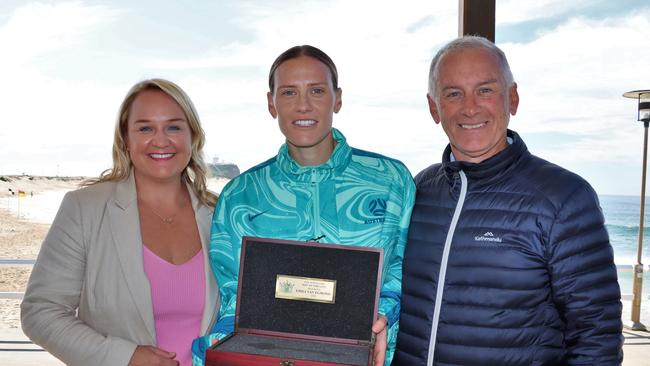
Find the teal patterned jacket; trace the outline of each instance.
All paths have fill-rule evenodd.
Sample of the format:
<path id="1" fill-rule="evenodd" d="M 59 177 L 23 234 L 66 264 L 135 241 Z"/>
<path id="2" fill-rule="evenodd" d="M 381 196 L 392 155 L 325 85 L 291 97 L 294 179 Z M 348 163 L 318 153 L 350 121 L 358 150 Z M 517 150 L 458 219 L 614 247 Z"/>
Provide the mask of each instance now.
<path id="1" fill-rule="evenodd" d="M 289 155 L 286 143 L 281 147 L 277 156 L 247 171 L 230 181 L 224 188 L 216 206 L 211 233 L 210 260 L 220 288 L 221 306 L 217 322 L 211 334 L 194 340 L 193 349 L 194 366 L 202 365 L 206 348 L 233 331 L 242 236 L 252 236 L 306 241 L 315 240 L 320 242 L 384 248 L 383 282 L 380 294 L 379 313 L 388 319 L 388 347 L 386 365 L 390 363 L 395 347 L 398 325 L 401 293 L 402 263 L 415 192 L 412 176 L 400 161 L 350 147 L 339 130 L 332 129 L 336 145 L 330 159 L 322 165 L 311 167 L 300 166 Z"/>

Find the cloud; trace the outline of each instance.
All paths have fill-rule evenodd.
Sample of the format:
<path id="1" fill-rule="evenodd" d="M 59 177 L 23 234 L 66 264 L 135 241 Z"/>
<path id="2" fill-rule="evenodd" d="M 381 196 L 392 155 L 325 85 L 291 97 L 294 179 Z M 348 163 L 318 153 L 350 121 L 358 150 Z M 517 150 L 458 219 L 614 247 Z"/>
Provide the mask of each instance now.
<path id="1" fill-rule="evenodd" d="M 522 98 L 519 115 L 513 119 L 515 128 L 527 133 L 557 133 L 570 134 L 576 138 L 568 144 L 557 144 L 550 140 L 547 147 L 539 146 L 539 151 L 545 156 L 557 161 L 615 162 L 624 159 L 637 159 L 639 126 L 635 123 L 636 103 L 621 97 L 622 93 L 630 90 L 643 88 L 650 79 L 650 71 L 645 60 L 650 59 L 650 49 L 638 46 L 644 44 L 650 24 L 650 10 L 646 9 L 639 14 L 613 17 L 597 20 L 576 16 L 554 29 L 549 30 L 530 43 L 502 45 L 508 55 Z"/>
<path id="2" fill-rule="evenodd" d="M 520 23 L 540 19 L 557 17 L 569 14 L 579 14 L 581 10 L 594 5 L 593 0 L 575 0 L 571 1 L 561 0 L 537 0 L 533 2 L 523 2 L 519 0 L 500 0 L 496 5 L 496 13 L 495 15 L 497 22 L 510 23 Z"/>
<path id="3" fill-rule="evenodd" d="M 46 74 L 40 66 L 41 62 L 57 52 L 69 50 L 84 44 L 94 28 L 108 24 L 117 13 L 103 6 L 86 6 L 79 2 L 64 2 L 55 4 L 31 3 L 15 9 L 7 21 L 0 29 L 0 46 L 3 50 L 3 56 L 0 60 L 0 79 L 4 81 L 0 92 L 0 98 L 3 102 L 3 125 L 11 130 L 11 135 L 0 136 L 0 155 L 11 158 L 2 164 L 3 170 L 14 171 L 13 163 L 22 165 L 19 171 L 31 171 L 30 164 L 39 164 L 41 168 L 54 165 L 53 160 L 76 160 L 88 154 L 81 149 L 59 154 L 61 147 L 73 147 L 81 143 L 97 141 L 95 132 L 104 130 L 97 122 L 102 123 L 107 119 L 111 120 L 115 112 L 107 113 L 103 99 L 118 100 L 110 89 L 91 81 L 76 82 L 54 78 Z"/>
<path id="4" fill-rule="evenodd" d="M 454 36 L 457 28 L 456 5 L 446 2 L 435 4 L 424 0 L 410 2 L 408 8 L 388 1 L 333 1 L 305 1 L 290 7 L 279 7 L 285 2 L 237 2 L 237 13 L 230 21 L 235 29 L 251 32 L 254 36 L 251 42 L 245 43 L 234 41 L 191 58 L 181 57 L 152 60 L 151 64 L 162 69 L 184 69 L 250 65 L 267 68 L 272 60 L 281 52 L 294 45 L 311 44 L 337 56 L 336 61 L 346 56 L 359 61 L 366 57 L 370 60 L 380 56 L 383 62 L 392 59 L 409 60 L 403 56 L 403 47 L 417 45 L 418 52 L 423 52 L 421 41 L 429 36 L 427 49 L 433 47 L 430 36 L 439 32 L 438 41 Z M 370 62 L 365 65 L 372 67 Z"/>
<path id="5" fill-rule="evenodd" d="M 17 8 L 10 17 L 8 21 L 0 30 L 0 44 L 3 48 L 3 69 L 9 66 L 31 61 L 36 57 L 83 42 L 85 34 L 100 24 L 109 22 L 118 14 L 104 6 L 87 6 L 79 2 L 44 3 L 34 2 Z"/>

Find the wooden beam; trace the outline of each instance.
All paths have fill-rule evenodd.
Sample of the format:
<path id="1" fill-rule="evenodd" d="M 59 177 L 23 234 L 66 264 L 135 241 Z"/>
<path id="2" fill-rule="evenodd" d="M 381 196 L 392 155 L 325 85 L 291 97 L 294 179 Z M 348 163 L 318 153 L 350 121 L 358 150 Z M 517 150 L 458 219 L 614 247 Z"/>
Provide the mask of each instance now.
<path id="1" fill-rule="evenodd" d="M 482 36 L 494 42 L 495 38 L 495 4 L 496 0 L 459 0 L 459 36 L 466 35 L 475 35 Z"/>

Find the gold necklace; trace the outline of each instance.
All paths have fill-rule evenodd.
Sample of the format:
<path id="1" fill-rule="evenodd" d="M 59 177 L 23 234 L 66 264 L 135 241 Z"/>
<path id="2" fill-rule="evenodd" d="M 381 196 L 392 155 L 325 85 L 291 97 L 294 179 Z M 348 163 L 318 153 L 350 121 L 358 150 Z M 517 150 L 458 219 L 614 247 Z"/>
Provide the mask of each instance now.
<path id="1" fill-rule="evenodd" d="M 148 207 L 150 211 L 156 215 L 164 224 L 172 224 L 176 215 L 176 214 L 171 215 L 173 216 L 168 217 L 164 217 L 156 212 L 156 211 L 152 209 L 154 208 Z"/>

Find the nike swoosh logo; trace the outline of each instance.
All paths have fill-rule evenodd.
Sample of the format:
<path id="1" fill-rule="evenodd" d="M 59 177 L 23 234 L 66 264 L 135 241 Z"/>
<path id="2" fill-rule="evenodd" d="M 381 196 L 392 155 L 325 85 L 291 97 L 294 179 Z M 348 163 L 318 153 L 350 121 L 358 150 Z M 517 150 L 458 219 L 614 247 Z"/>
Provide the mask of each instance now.
<path id="1" fill-rule="evenodd" d="M 248 215 L 247 217 L 249 221 L 252 221 L 261 215 L 269 211 L 270 210 L 266 210 L 264 211 L 263 211 L 253 215 L 249 214 Z"/>

